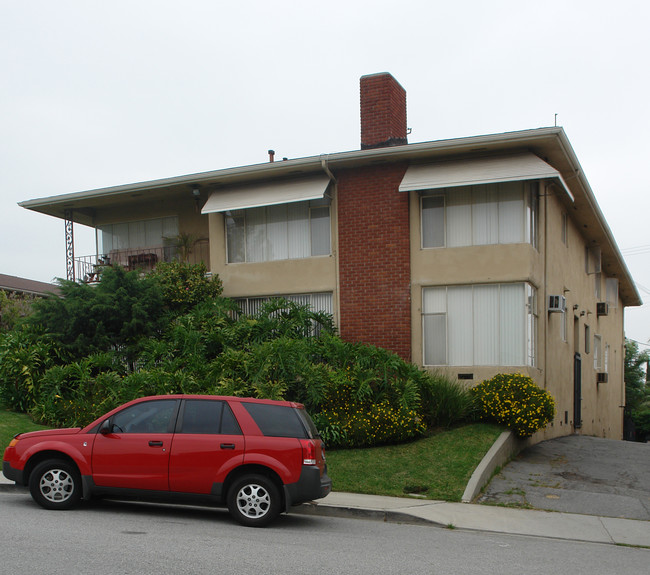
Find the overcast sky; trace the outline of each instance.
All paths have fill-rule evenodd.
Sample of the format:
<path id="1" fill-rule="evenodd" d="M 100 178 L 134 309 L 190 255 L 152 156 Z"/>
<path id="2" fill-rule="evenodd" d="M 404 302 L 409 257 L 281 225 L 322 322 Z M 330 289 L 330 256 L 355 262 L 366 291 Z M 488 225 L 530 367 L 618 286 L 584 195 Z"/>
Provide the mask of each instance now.
<path id="1" fill-rule="evenodd" d="M 46 281 L 65 276 L 64 222 L 18 207 L 19 201 L 128 183 L 264 162 L 271 147 L 281 159 L 359 149 L 359 76 L 388 70 L 407 89 L 410 143 L 552 126 L 563 125 L 644 299 L 650 301 L 650 180 L 644 171 L 650 162 L 649 37 L 650 1 L 550 0 L 541 3 L 518 0 L 327 1 L 113 0 L 0 0 L 0 273 Z M 650 341 L 650 304 L 626 311 L 626 335 L 643 343 Z M 94 253 L 94 234 L 79 225 L 75 228 L 76 256 Z"/>

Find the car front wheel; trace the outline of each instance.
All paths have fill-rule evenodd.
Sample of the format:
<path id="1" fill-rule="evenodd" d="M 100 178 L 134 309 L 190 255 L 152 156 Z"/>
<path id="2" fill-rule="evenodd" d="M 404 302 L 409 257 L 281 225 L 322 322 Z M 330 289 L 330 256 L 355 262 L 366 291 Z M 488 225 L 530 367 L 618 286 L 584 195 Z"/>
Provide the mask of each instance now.
<path id="1" fill-rule="evenodd" d="M 275 483 L 263 475 L 247 475 L 235 481 L 228 492 L 228 509 L 233 518 L 243 525 L 254 527 L 261 527 L 266 525 L 279 515 L 281 506 L 280 493 Z"/>
<path id="2" fill-rule="evenodd" d="M 79 472 L 74 465 L 62 460 L 53 459 L 45 461 L 37 465 L 30 475 L 29 484 L 30 493 L 35 501 L 44 508 L 58 510 L 74 508 L 81 498 L 81 480 Z"/>

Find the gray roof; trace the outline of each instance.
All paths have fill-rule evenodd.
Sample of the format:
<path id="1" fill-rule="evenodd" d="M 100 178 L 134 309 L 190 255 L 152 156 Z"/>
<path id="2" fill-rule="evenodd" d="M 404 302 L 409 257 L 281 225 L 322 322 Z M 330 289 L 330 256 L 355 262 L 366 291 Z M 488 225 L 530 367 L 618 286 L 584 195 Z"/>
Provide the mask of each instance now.
<path id="1" fill-rule="evenodd" d="M 0 274 L 0 290 L 33 295 L 46 295 L 52 293 L 58 293 L 59 289 L 56 285 L 49 283 L 3 274 Z"/>

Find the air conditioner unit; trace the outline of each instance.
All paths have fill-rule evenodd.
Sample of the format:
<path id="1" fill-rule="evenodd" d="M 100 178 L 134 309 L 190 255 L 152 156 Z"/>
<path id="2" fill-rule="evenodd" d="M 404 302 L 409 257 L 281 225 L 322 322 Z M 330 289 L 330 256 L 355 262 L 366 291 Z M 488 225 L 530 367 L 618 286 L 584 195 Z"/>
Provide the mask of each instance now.
<path id="1" fill-rule="evenodd" d="M 548 295 L 548 312 L 566 312 L 566 297 L 559 295 Z"/>
<path id="2" fill-rule="evenodd" d="M 608 314 L 608 307 L 609 307 L 607 302 L 597 302 L 597 316 L 607 316 Z"/>
<path id="3" fill-rule="evenodd" d="M 598 372 L 597 375 L 597 383 L 607 383 L 608 381 L 608 373 L 606 372 Z"/>

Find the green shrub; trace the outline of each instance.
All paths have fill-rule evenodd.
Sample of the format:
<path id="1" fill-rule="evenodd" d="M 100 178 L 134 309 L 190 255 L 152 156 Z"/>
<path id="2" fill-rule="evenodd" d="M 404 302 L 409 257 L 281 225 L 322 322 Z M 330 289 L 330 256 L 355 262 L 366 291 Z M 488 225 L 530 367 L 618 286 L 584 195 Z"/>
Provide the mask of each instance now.
<path id="1" fill-rule="evenodd" d="M 337 408 L 322 411 L 314 416 L 315 423 L 320 432 L 322 437 L 329 448 L 342 448 L 363 447 L 402 442 L 415 438 L 424 434 L 427 428 L 417 412 L 392 407 L 387 401 L 379 403 L 367 404 L 350 404 Z"/>
<path id="2" fill-rule="evenodd" d="M 175 313 L 186 313 L 198 304 L 206 300 L 217 298 L 222 292 L 222 282 L 218 276 L 212 277 L 207 276 L 207 268 L 204 263 L 193 264 L 178 261 L 160 262 L 149 276 L 156 281 L 161 288 L 163 300 L 166 306 Z"/>
<path id="3" fill-rule="evenodd" d="M 489 380 L 485 380 L 471 390 L 476 400 L 478 412 L 480 418 L 493 421 L 506 426 L 512 430 L 518 438 L 526 438 L 547 425 L 555 415 L 555 406 L 553 398 L 546 391 L 539 388 L 530 377 L 519 374 L 499 374 Z"/>
<path id="4" fill-rule="evenodd" d="M 31 408 L 38 393 L 38 388 L 41 377 L 59 355 L 58 347 L 48 335 L 19 328 L 7 333 L 0 333 L 0 402 L 15 411 L 22 412 L 28 412 Z"/>
<path id="5" fill-rule="evenodd" d="M 474 397 L 468 388 L 445 374 L 440 373 L 425 374 L 421 385 L 422 405 L 422 412 L 426 422 L 431 427 L 439 427 L 448 428 L 456 424 L 472 421 L 475 417 L 475 408 Z"/>

